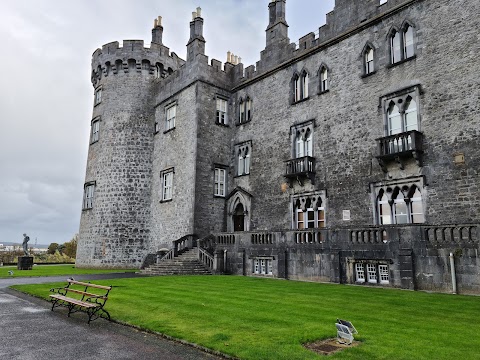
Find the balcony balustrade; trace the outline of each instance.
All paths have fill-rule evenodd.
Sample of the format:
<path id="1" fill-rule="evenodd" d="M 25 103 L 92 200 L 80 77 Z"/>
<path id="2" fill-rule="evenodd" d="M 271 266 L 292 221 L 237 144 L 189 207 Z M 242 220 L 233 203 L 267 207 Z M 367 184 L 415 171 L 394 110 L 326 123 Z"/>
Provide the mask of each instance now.
<path id="1" fill-rule="evenodd" d="M 303 181 L 307 178 L 311 180 L 312 184 L 314 183 L 315 173 L 315 158 L 310 156 L 304 156 L 306 157 L 297 158 L 286 161 L 286 168 L 285 177 L 290 180 L 290 186 L 292 186 L 293 180 L 297 180 L 303 186 Z"/>
<path id="2" fill-rule="evenodd" d="M 416 161 L 418 166 L 422 166 L 423 142 L 423 134 L 415 130 L 400 133 L 376 139 L 377 143 L 378 155 L 376 156 L 383 171 L 387 172 L 386 165 L 389 162 L 395 161 L 399 164 L 401 169 L 404 169 L 404 161 L 412 158 Z"/>

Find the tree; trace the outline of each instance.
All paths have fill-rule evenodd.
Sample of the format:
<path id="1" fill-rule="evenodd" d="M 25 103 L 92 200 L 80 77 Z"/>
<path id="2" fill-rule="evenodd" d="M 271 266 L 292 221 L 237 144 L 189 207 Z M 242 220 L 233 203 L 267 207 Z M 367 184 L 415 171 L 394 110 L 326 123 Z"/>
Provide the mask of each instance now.
<path id="1" fill-rule="evenodd" d="M 49 254 L 53 254 L 51 255 L 56 254 L 54 253 L 58 250 L 59 244 L 57 243 L 52 243 L 48 246 L 47 253 Z"/>
<path id="2" fill-rule="evenodd" d="M 68 256 L 72 258 L 75 258 L 76 256 L 77 245 L 78 239 L 77 241 L 78 235 L 79 234 L 75 234 L 73 238 L 68 242 L 67 242 L 64 244 L 63 253 Z"/>

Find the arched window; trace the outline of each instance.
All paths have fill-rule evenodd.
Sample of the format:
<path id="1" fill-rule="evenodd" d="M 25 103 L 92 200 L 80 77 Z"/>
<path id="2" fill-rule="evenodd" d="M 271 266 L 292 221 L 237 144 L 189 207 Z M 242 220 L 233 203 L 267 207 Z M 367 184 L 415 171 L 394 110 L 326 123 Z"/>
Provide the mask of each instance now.
<path id="1" fill-rule="evenodd" d="M 415 53 L 415 40 L 414 27 L 407 22 L 402 28 L 401 30 L 393 30 L 390 34 L 390 44 L 391 60 L 391 64 L 394 64 L 410 58 L 414 57 Z"/>
<path id="2" fill-rule="evenodd" d="M 404 130 L 405 132 L 413 130 L 418 130 L 417 104 L 413 98 L 409 96 L 406 101 L 405 108 Z"/>
<path id="3" fill-rule="evenodd" d="M 295 75 L 294 78 L 294 100 L 295 102 L 308 98 L 308 74 L 305 70 L 301 75 Z"/>
<path id="4" fill-rule="evenodd" d="M 329 90 L 328 74 L 328 70 L 326 67 L 322 67 L 320 70 L 320 92 L 325 92 Z"/>
<path id="5" fill-rule="evenodd" d="M 414 192 L 410 197 L 410 210 L 411 222 L 414 223 L 424 223 L 425 219 L 423 211 L 423 205 L 422 196 L 419 189 L 415 185 L 411 188 L 416 190 Z"/>
<path id="6" fill-rule="evenodd" d="M 235 151 L 237 155 L 237 176 L 247 175 L 250 173 L 251 147 L 251 142 L 246 142 L 241 144 L 235 145 Z"/>
<path id="7" fill-rule="evenodd" d="M 372 74 L 374 71 L 374 51 L 371 47 L 367 47 L 365 51 L 364 57 L 365 67 L 365 75 Z"/>
<path id="8" fill-rule="evenodd" d="M 409 219 L 407 204 L 407 200 L 403 192 L 397 187 L 394 191 L 394 195 L 392 196 L 393 200 L 393 212 L 395 224 L 405 224 L 410 222 Z"/>
<path id="9" fill-rule="evenodd" d="M 391 51 L 391 63 L 393 64 L 398 62 L 402 60 L 401 41 L 401 35 L 398 31 L 393 31 L 390 38 L 391 45 L 390 43 Z"/>
<path id="10" fill-rule="evenodd" d="M 294 200 L 294 228 L 298 230 L 317 229 L 325 228 L 325 209 L 321 194 L 315 194 L 305 197 L 302 196 Z M 296 234 L 296 243 L 303 243 L 320 242 L 322 238 L 321 234 L 316 232 L 303 232 Z"/>
<path id="11" fill-rule="evenodd" d="M 376 206 L 378 218 L 378 223 L 382 225 L 416 223 L 424 223 L 425 221 L 422 196 L 419 187 L 417 184 L 404 185 L 400 188 L 400 184 L 393 189 L 389 187 L 379 189 L 376 201 Z"/>
<path id="12" fill-rule="evenodd" d="M 248 96 L 245 103 L 245 107 L 246 121 L 250 121 L 251 119 L 252 105 L 252 101 Z"/>
<path id="13" fill-rule="evenodd" d="M 402 121 L 398 106 L 393 101 L 389 103 L 388 112 L 388 127 L 389 135 L 392 135 L 397 134 L 402 132 Z"/>
<path id="14" fill-rule="evenodd" d="M 250 172 L 250 155 L 249 148 L 247 148 L 245 149 L 244 160 L 244 172 L 245 174 L 249 174 Z"/>
<path id="15" fill-rule="evenodd" d="M 313 157 L 313 137 L 312 132 L 309 127 L 308 129 L 307 127 L 306 131 L 297 131 L 295 152 L 296 158 L 301 158 L 307 156 Z"/>
<path id="16" fill-rule="evenodd" d="M 391 208 L 387 194 L 382 188 L 377 198 L 377 204 L 379 219 L 379 223 L 382 224 L 386 225 L 388 224 L 392 224 Z"/>
<path id="17" fill-rule="evenodd" d="M 406 59 L 412 57 L 414 54 L 414 37 L 413 30 L 412 26 L 411 26 L 407 24 L 404 29 L 403 33 L 404 53 L 404 58 Z"/>
<path id="18" fill-rule="evenodd" d="M 239 106 L 239 123 L 241 123 L 245 122 L 245 104 L 243 100 L 244 99 L 240 99 Z"/>
<path id="19" fill-rule="evenodd" d="M 248 96 L 245 100 L 241 99 L 240 98 L 239 107 L 239 124 L 244 123 L 250 121 L 251 119 L 252 102 L 250 98 Z"/>

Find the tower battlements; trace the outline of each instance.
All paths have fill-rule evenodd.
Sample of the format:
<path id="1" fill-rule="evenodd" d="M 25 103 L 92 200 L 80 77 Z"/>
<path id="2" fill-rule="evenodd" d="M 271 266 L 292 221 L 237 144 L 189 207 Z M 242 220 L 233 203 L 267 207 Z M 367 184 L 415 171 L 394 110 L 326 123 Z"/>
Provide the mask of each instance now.
<path id="1" fill-rule="evenodd" d="M 162 44 L 152 42 L 150 47 L 145 47 L 144 40 L 124 40 L 122 46 L 116 41 L 104 45 L 93 53 L 92 58 L 92 84 L 95 86 L 102 78 L 113 74 L 114 75 L 130 73 L 142 73 L 150 75 L 154 75 L 158 78 L 162 78 L 166 77 L 185 63 L 183 59 L 179 58 L 177 54 L 173 52 L 170 53 L 170 49 Z"/>

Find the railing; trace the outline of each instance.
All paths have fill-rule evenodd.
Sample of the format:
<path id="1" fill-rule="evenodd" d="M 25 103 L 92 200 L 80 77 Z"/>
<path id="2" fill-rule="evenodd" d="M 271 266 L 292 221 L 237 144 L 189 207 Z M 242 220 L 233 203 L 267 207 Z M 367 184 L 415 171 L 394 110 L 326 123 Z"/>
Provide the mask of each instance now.
<path id="1" fill-rule="evenodd" d="M 293 159 L 286 161 L 286 169 L 285 176 L 288 177 L 302 175 L 307 175 L 315 173 L 315 158 L 310 156 Z"/>
<path id="2" fill-rule="evenodd" d="M 190 235 L 186 235 L 179 239 L 173 242 L 173 257 L 177 256 L 183 252 L 196 246 L 197 244 L 198 236 L 194 234 L 188 234 Z"/>
<path id="3" fill-rule="evenodd" d="M 234 234 L 230 234 L 228 235 L 220 235 L 215 238 L 217 244 L 226 245 L 234 245 L 235 243 L 235 236 Z"/>
<path id="4" fill-rule="evenodd" d="M 275 235 L 272 233 L 252 233 L 251 236 L 251 244 L 259 245 L 260 244 L 274 244 L 275 242 Z"/>
<path id="5" fill-rule="evenodd" d="M 199 259 L 202 263 L 210 269 L 213 270 L 214 268 L 214 257 L 211 255 L 205 250 L 199 247 L 198 249 L 198 253 Z"/>
<path id="6" fill-rule="evenodd" d="M 350 230 L 350 242 L 357 244 L 375 244 L 386 243 L 388 240 L 388 238 L 386 230 L 382 228 L 373 228 L 371 229 L 366 229 Z"/>
<path id="7" fill-rule="evenodd" d="M 405 153 L 410 153 L 413 151 L 419 152 L 423 152 L 423 135 L 421 132 L 414 130 L 407 132 L 396 134 L 381 138 L 377 139 L 378 157 L 390 157 L 398 155 Z"/>
<path id="8" fill-rule="evenodd" d="M 464 244 L 469 243 L 474 244 L 478 244 L 480 235 L 479 225 L 468 224 L 470 225 L 458 225 L 436 226 L 428 226 L 424 227 L 426 241 L 431 244 L 438 245 L 442 245 L 450 243 Z"/>
<path id="9" fill-rule="evenodd" d="M 327 235 L 327 230 L 315 229 L 309 229 L 307 230 L 298 230 L 294 231 L 294 240 L 296 244 L 316 244 L 323 243 L 326 241 Z"/>
<path id="10" fill-rule="evenodd" d="M 172 249 L 168 251 L 163 257 L 159 258 L 157 258 L 157 263 L 158 263 L 165 260 L 173 259 L 174 257 L 174 250 Z"/>

